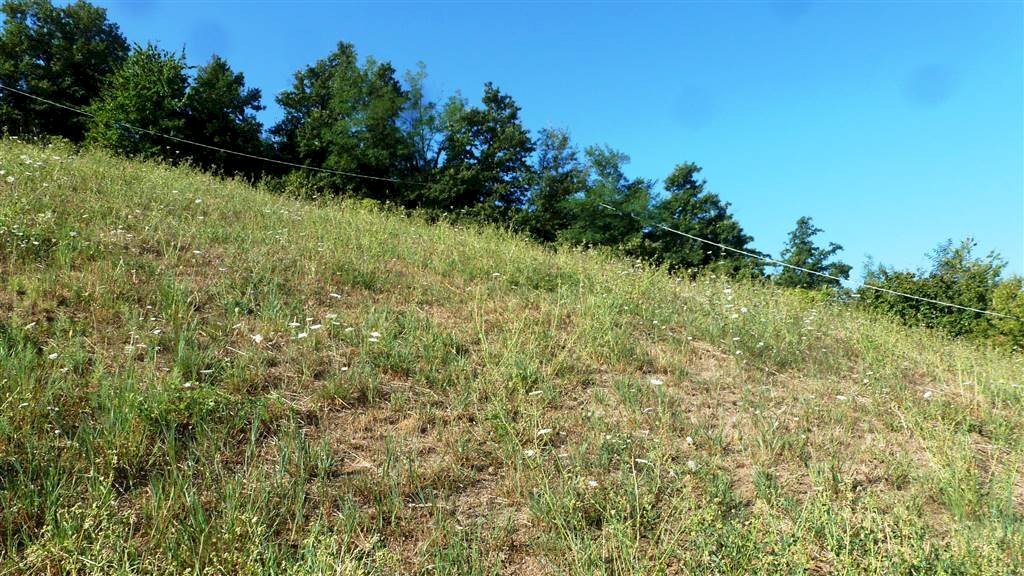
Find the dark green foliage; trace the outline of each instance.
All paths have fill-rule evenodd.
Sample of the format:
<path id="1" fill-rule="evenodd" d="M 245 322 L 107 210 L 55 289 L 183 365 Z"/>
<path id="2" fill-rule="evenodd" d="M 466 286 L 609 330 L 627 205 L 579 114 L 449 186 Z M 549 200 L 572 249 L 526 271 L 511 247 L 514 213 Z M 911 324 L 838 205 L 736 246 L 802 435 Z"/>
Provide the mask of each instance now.
<path id="1" fill-rule="evenodd" d="M 590 146 L 585 151 L 590 179 L 582 193 L 574 197 L 571 202 L 572 220 L 571 225 L 559 234 L 559 240 L 573 245 L 617 246 L 628 253 L 634 252 L 642 243 L 644 227 L 640 220 L 647 221 L 653 182 L 645 179 L 628 179 L 623 170 L 623 165 L 629 162 L 628 156 L 607 146 Z M 601 204 L 611 205 L 615 210 L 607 208 Z"/>
<path id="2" fill-rule="evenodd" d="M 752 240 L 728 211 L 729 204 L 705 189 L 706 181 L 696 179 L 701 168 L 692 162 L 677 165 L 665 181 L 664 187 L 666 195 L 652 205 L 651 221 L 682 232 L 740 250 L 753 251 L 747 246 Z M 760 270 L 760 266 L 748 257 L 726 250 L 656 227 L 646 231 L 644 251 L 646 256 L 655 262 L 665 264 L 671 269 L 690 269 L 706 267 L 714 263 L 716 268 L 722 271 Z"/>
<path id="3" fill-rule="evenodd" d="M 380 178 L 402 179 L 414 163 L 412 146 L 401 129 L 400 121 L 406 109 L 407 96 L 390 64 L 368 59 L 360 66 L 355 48 L 350 44 L 342 42 L 332 54 L 295 74 L 293 87 L 278 95 L 277 101 L 284 111 L 284 118 L 271 129 L 279 153 L 286 159 L 314 166 Z M 380 200 L 399 199 L 402 193 L 393 182 L 337 175 L 332 179 L 337 190 Z"/>
<path id="4" fill-rule="evenodd" d="M 996 317 L 990 318 L 996 332 L 996 342 L 1024 350 L 1024 280 L 1019 276 L 1013 276 L 998 283 L 993 291 L 991 307 L 992 311 L 1011 318 Z"/>
<path id="5" fill-rule="evenodd" d="M 128 128 L 125 124 L 176 137 L 185 136 L 185 116 L 183 106 L 188 85 L 184 56 L 165 51 L 151 44 L 146 46 L 136 46 L 122 67 L 108 80 L 98 99 L 88 108 L 93 116 L 86 139 L 126 155 L 172 158 L 177 156 L 176 151 L 182 146 L 155 135 Z"/>
<path id="6" fill-rule="evenodd" d="M 3 15 L 3 28 L 0 34 L 0 83 L 46 98 L 81 108 L 89 104 L 99 93 L 103 80 L 120 66 L 128 54 L 128 45 L 117 25 L 107 21 L 105 10 L 79 0 L 66 6 L 55 7 L 47 0 L 6 0 L 0 8 Z M 58 135 L 77 141 L 82 139 L 85 129 L 83 117 L 69 110 L 61 109 L 3 90 L 0 94 L 0 127 L 8 134 L 37 135 Z"/>
<path id="7" fill-rule="evenodd" d="M 542 129 L 536 143 L 536 151 L 532 175 L 532 184 L 527 209 L 522 218 L 523 227 L 536 239 L 550 243 L 557 239 L 560 232 L 570 227 L 573 221 L 573 198 L 586 189 L 589 172 L 587 166 L 580 161 L 577 151 L 572 145 L 567 131 L 555 129 Z"/>
<path id="8" fill-rule="evenodd" d="M 436 103 L 427 99 L 424 87 L 426 76 L 425 65 L 420 61 L 415 72 L 407 71 L 405 75 L 406 93 L 405 105 L 400 118 L 400 125 L 410 147 L 410 155 L 408 159 L 411 164 L 408 171 L 415 181 L 426 181 L 434 171 L 438 169 L 441 160 L 440 141 L 443 135 L 440 117 Z"/>
<path id="9" fill-rule="evenodd" d="M 184 106 L 185 115 L 184 132 L 187 139 L 210 145 L 255 155 L 263 153 L 262 126 L 253 113 L 264 109 L 260 102 L 261 94 L 259 89 L 246 87 L 243 73 L 235 73 L 225 60 L 215 55 L 206 65 L 199 68 L 185 97 Z M 193 149 L 188 151 L 200 166 L 229 174 L 242 173 L 256 173 L 265 167 L 258 161 L 205 149 Z"/>
<path id="10" fill-rule="evenodd" d="M 842 246 L 830 242 L 827 248 L 815 246 L 813 238 L 823 230 L 814 226 L 810 217 L 800 217 L 797 221 L 795 229 L 790 232 L 788 242 L 781 254 L 781 260 L 787 264 L 848 280 L 851 266 L 839 261 L 828 261 L 842 250 Z M 775 282 L 784 287 L 811 289 L 826 288 L 841 288 L 841 282 L 829 278 L 790 268 L 783 268 L 775 277 Z"/>
<path id="11" fill-rule="evenodd" d="M 435 182 L 423 192 L 422 204 L 428 208 L 466 210 L 487 221 L 509 221 L 526 203 L 529 187 L 529 158 L 534 149 L 534 145 L 519 116 L 520 109 L 511 96 L 504 94 L 491 83 L 486 83 L 481 107 L 469 107 L 464 99 L 456 97 L 451 98 L 442 111 L 444 134 L 440 147 L 444 163 Z"/>
<path id="12" fill-rule="evenodd" d="M 966 239 L 958 245 L 948 241 L 940 245 L 931 256 L 933 264 L 932 269 L 915 272 L 897 270 L 880 265 L 867 271 L 865 283 L 895 291 L 981 310 L 991 309 L 995 292 L 1000 285 L 1000 276 L 1006 264 L 997 254 L 991 253 L 984 257 L 975 257 L 972 252 L 976 245 L 972 239 Z M 941 329 L 953 336 L 989 337 L 996 331 L 991 319 L 980 313 L 907 298 L 862 287 L 858 291 L 861 301 L 869 307 L 895 315 L 908 323 Z M 1019 297 L 1019 288 L 1015 296 L 1012 287 L 1000 292 L 1001 303 L 1006 302 L 1011 308 Z"/>

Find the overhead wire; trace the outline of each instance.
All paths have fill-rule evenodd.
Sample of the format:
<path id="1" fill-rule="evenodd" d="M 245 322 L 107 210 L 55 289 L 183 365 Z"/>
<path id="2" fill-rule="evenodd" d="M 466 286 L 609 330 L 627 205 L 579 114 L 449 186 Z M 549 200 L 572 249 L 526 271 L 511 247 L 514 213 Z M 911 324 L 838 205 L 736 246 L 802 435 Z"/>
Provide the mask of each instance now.
<path id="1" fill-rule="evenodd" d="M 624 217 L 631 217 L 643 225 L 653 227 L 748 257 L 764 261 L 771 264 L 826 278 L 841 283 L 845 280 L 837 276 L 791 264 L 763 255 L 740 249 L 671 228 L 662 224 L 654 222 L 648 222 L 636 216 L 632 213 L 625 213 L 614 207 L 604 203 L 598 204 Z M 944 306 L 1001 318 L 1024 321 L 1023 319 L 1014 316 L 933 299 L 894 290 L 865 282 L 861 287 L 881 292 Z"/>
<path id="2" fill-rule="evenodd" d="M 350 177 L 404 184 L 425 186 L 426 182 L 411 181 L 356 173 L 301 164 L 257 155 L 233 150 L 158 132 L 145 128 L 132 125 L 122 121 L 114 121 L 114 124 L 136 131 L 163 138 L 168 140 L 191 145 L 223 153 L 290 167 Z M 95 114 L 85 110 L 41 97 L 6 85 L 0 84 L 1 89 L 32 99 L 86 116 L 96 118 Z"/>
<path id="3" fill-rule="evenodd" d="M 120 121 L 114 121 L 116 125 L 147 134 L 223 153 L 290 167 L 350 177 L 412 185 L 428 185 L 423 182 L 411 181 L 356 173 L 307 165 L 256 155 L 198 142 L 136 126 Z M 645 221 L 631 213 L 625 213 L 614 207 L 604 203 L 598 204 L 624 217 L 631 217 L 643 225 L 653 227 L 751 258 L 842 283 L 844 279 L 830 274 L 794 265 L 763 255 L 736 248 L 671 228 L 660 223 Z M 938 300 L 898 291 L 864 282 L 860 287 L 898 296 L 995 317 L 1021 321 L 1024 320 L 1014 316 Z M 86 116 L 96 118 L 95 114 L 83 109 L 58 102 L 5 85 L 0 83 L 0 89 Z"/>

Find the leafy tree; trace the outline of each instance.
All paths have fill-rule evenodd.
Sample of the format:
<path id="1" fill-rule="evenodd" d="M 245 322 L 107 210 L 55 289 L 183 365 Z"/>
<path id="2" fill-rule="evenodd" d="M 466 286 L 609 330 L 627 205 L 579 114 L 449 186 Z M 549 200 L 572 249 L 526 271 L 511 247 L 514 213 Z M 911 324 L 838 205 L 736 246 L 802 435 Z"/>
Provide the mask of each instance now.
<path id="1" fill-rule="evenodd" d="M 630 179 L 624 173 L 623 166 L 630 161 L 628 156 L 607 146 L 590 146 L 585 151 L 587 167 L 590 177 L 582 193 L 572 197 L 570 204 L 572 221 L 569 226 L 558 234 L 559 241 L 577 245 L 613 246 L 632 256 L 643 242 L 644 222 L 648 219 L 653 182 L 645 179 Z"/>
<path id="2" fill-rule="evenodd" d="M 442 112 L 444 135 L 440 145 L 443 163 L 438 179 L 425 193 L 425 203 L 432 208 L 467 209 L 477 216 L 489 221 L 508 221 L 525 205 L 529 187 L 529 158 L 534 149 L 533 143 L 519 116 L 520 109 L 511 96 L 504 94 L 491 83 L 486 83 L 481 107 L 471 107 L 460 97 L 451 98 Z"/>
<path id="3" fill-rule="evenodd" d="M 280 154 L 289 160 L 340 171 L 382 178 L 401 178 L 406 175 L 404 169 L 413 164 L 411 146 L 401 128 L 400 121 L 408 99 L 390 64 L 367 59 L 361 67 L 353 45 L 342 42 L 332 54 L 295 74 L 292 88 L 278 95 L 277 100 L 284 112 L 284 118 L 271 129 Z M 337 189 L 376 199 L 394 199 L 400 196 L 395 183 L 347 176 L 332 176 L 331 180 Z"/>
<path id="4" fill-rule="evenodd" d="M 121 154 L 132 155 L 173 157 L 171 150 L 177 148 L 164 138 L 129 128 L 125 124 L 167 135 L 178 137 L 185 137 L 183 105 L 188 84 L 184 56 L 162 50 L 152 44 L 144 46 L 136 46 L 123 65 L 108 81 L 97 99 L 88 109 L 93 114 L 86 140 L 111 148 Z"/>
<path id="5" fill-rule="evenodd" d="M 206 144 L 250 154 L 262 154 L 263 144 L 261 138 L 262 126 L 253 113 L 264 109 L 260 102 L 261 94 L 259 89 L 246 87 L 243 73 L 234 72 L 225 60 L 214 55 L 208 64 L 199 68 L 186 94 L 184 102 L 184 133 L 186 138 Z M 229 174 L 242 172 L 253 174 L 264 168 L 258 161 L 206 149 L 193 151 L 197 163 L 207 168 L 218 168 Z"/>
<path id="6" fill-rule="evenodd" d="M 87 106 L 99 93 L 104 79 L 120 67 L 128 54 L 128 45 L 116 24 L 107 21 L 105 10 L 80 0 L 62 7 L 55 6 L 48 0 L 5 0 L 0 10 L 3 15 L 3 28 L 0 34 L 0 83 L 45 98 L 80 108 Z M 85 127 L 84 116 L 2 90 L 0 94 L 0 126 L 9 133 L 29 135 L 53 134 L 79 141 L 83 138 Z"/>
<path id="7" fill-rule="evenodd" d="M 1019 276 L 1013 276 L 998 283 L 993 291 L 992 298 L 991 310 L 1008 317 L 992 317 L 991 321 L 997 334 L 996 341 L 1001 344 L 1014 347 L 1019 350 L 1024 349 L 1024 280 Z"/>
<path id="8" fill-rule="evenodd" d="M 443 135 L 441 117 L 436 103 L 427 99 L 424 87 L 426 76 L 425 65 L 420 61 L 415 72 L 407 71 L 404 78 L 406 86 L 406 100 L 400 119 L 400 126 L 409 144 L 411 151 L 409 159 L 411 163 L 408 172 L 413 179 L 419 181 L 427 181 L 439 167 L 441 158 L 440 141 Z"/>
<path id="9" fill-rule="evenodd" d="M 801 217 L 797 220 L 795 229 L 791 231 L 786 245 L 781 254 L 781 262 L 847 280 L 852 267 L 840 261 L 829 261 L 843 249 L 839 244 L 829 243 L 827 248 L 819 247 L 814 244 L 814 236 L 824 231 L 814 226 L 810 217 Z M 840 281 L 790 268 L 784 268 L 775 276 L 775 282 L 782 286 L 795 288 L 814 289 L 829 287 L 841 288 Z"/>
<path id="10" fill-rule="evenodd" d="M 729 204 L 721 200 L 718 195 L 706 190 L 706 180 L 696 178 L 702 168 L 692 163 L 683 163 L 675 167 L 664 183 L 665 195 L 652 206 L 651 219 L 672 229 L 740 250 L 752 251 L 748 246 L 754 239 L 745 233 L 736 219 L 728 212 Z M 715 269 L 722 272 L 755 274 L 759 275 L 761 268 L 755 261 L 736 253 L 718 248 L 654 226 L 646 231 L 643 253 L 652 261 L 665 264 L 672 270 L 701 268 L 716 264 Z"/>
<path id="11" fill-rule="evenodd" d="M 958 246 L 949 241 L 940 245 L 931 255 L 932 269 L 915 272 L 896 270 L 882 266 L 868 270 L 865 283 L 895 291 L 981 310 L 991 310 L 994 293 L 1006 263 L 994 251 L 983 258 L 972 255 L 976 244 L 972 239 L 965 239 Z M 910 324 L 922 325 L 941 329 L 954 336 L 988 337 L 993 334 L 991 319 L 980 313 L 912 299 L 861 287 L 858 291 L 861 301 L 869 307 L 892 314 Z"/>
<path id="12" fill-rule="evenodd" d="M 580 160 L 577 150 L 572 146 L 568 132 L 557 129 L 542 129 L 539 134 L 536 144 L 535 162 L 532 171 L 532 186 L 523 220 L 524 227 L 533 237 L 545 242 L 556 241 L 560 232 L 569 228 L 573 221 L 572 198 L 586 190 L 589 171 L 586 165 Z"/>

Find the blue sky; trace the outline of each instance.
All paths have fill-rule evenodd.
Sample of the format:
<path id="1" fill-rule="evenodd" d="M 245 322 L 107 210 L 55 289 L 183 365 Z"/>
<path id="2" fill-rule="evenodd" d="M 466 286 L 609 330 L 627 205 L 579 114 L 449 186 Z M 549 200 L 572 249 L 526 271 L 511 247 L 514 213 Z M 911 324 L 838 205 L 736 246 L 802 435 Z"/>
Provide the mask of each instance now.
<path id="1" fill-rule="evenodd" d="M 459 91 L 475 101 L 485 81 L 492 81 L 517 99 L 529 128 L 568 127 L 579 146 L 606 143 L 632 156 L 628 174 L 661 179 L 678 163 L 691 160 L 701 165 L 710 188 L 726 199 L 758 249 L 777 254 L 799 215 L 809 215 L 826 232 L 821 240 L 840 242 L 858 277 L 866 256 L 890 265 L 915 268 L 927 264 L 924 255 L 946 238 L 975 237 L 982 251 L 996 249 L 1010 262 L 1009 272 L 1024 274 L 1024 7 L 1023 3 L 855 2 L 829 3 L 485 3 L 197 2 L 100 2 L 132 42 L 156 41 L 167 50 L 185 48 L 190 63 L 201 64 L 214 52 L 223 56 L 263 93 L 268 108 L 260 117 L 268 125 L 280 117 L 272 96 L 289 86 L 292 72 L 328 54 L 340 39 L 354 43 L 361 55 L 391 61 L 400 71 L 424 61 L 430 74 L 428 88 L 438 100 Z"/>

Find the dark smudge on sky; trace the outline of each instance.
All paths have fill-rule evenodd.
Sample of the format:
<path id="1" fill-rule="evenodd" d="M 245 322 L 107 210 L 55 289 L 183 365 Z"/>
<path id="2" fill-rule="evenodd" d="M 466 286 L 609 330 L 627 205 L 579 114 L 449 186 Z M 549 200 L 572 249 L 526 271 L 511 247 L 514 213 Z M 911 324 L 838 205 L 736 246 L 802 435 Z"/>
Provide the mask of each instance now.
<path id="1" fill-rule="evenodd" d="M 916 105 L 931 106 L 940 104 L 948 99 L 952 94 L 955 88 L 955 81 L 954 74 L 948 67 L 936 64 L 921 65 L 909 73 L 904 81 L 903 94 L 909 102 Z"/>

